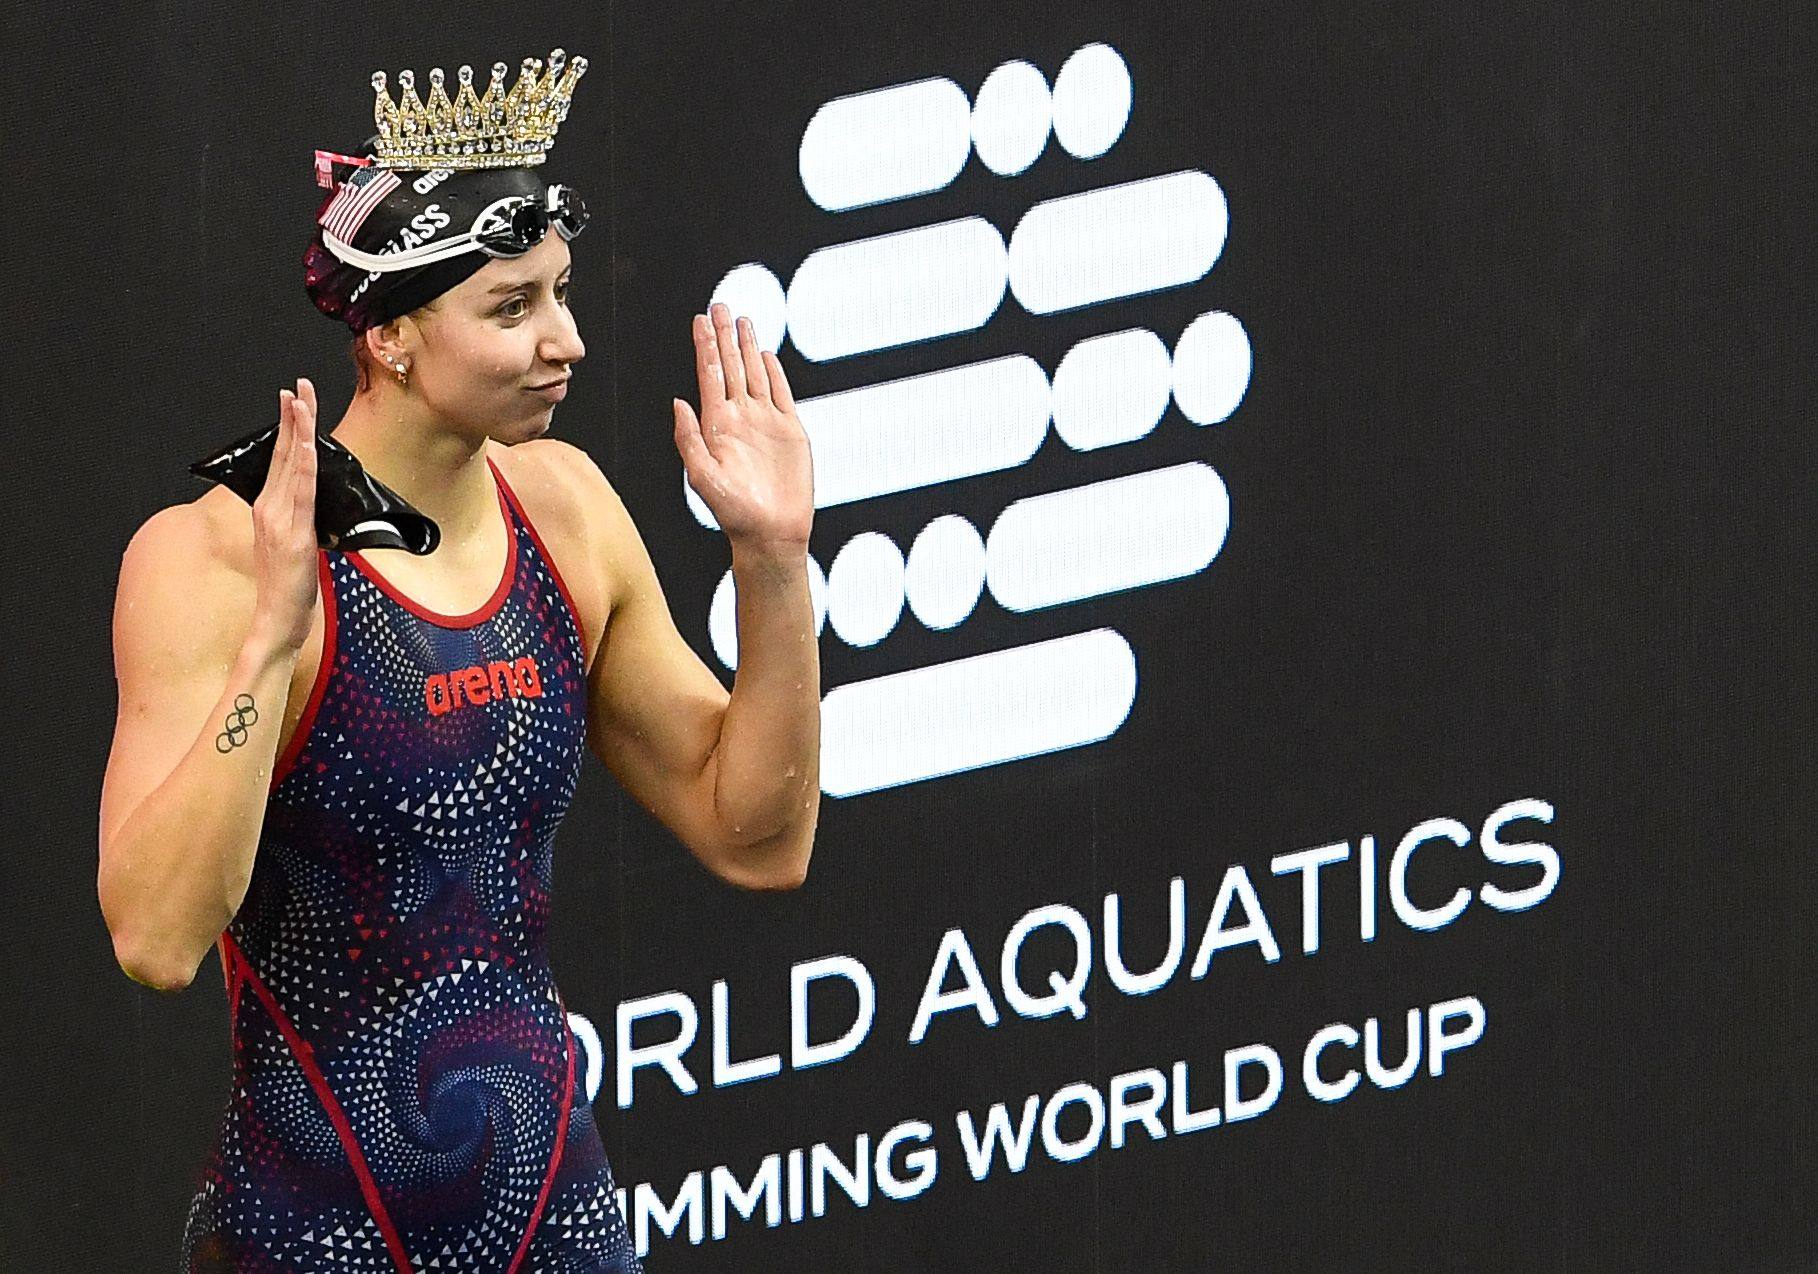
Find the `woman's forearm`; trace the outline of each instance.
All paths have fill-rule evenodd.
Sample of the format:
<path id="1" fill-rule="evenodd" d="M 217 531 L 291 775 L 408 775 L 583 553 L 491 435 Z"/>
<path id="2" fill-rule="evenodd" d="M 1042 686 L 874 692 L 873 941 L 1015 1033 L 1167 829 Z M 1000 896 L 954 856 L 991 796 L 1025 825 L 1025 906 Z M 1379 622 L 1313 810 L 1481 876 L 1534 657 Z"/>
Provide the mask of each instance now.
<path id="1" fill-rule="evenodd" d="M 799 885 L 807 869 L 819 807 L 820 669 L 804 549 L 757 549 L 734 542 L 732 555 L 737 603 L 738 667 L 715 752 L 715 808 L 740 845 L 746 875 Z"/>
<path id="2" fill-rule="evenodd" d="M 198 735 L 170 775 L 146 796 L 118 828 L 103 855 L 97 890 L 121 968 L 137 982 L 169 992 L 186 988 L 216 938 L 236 914 L 248 888 L 263 821 L 289 684 L 299 653 L 255 633 L 247 638 L 219 699 L 205 720 L 198 722 Z M 222 751 L 217 736 L 231 729 L 238 745 Z M 250 725 L 240 707 L 251 703 L 258 719 Z"/>

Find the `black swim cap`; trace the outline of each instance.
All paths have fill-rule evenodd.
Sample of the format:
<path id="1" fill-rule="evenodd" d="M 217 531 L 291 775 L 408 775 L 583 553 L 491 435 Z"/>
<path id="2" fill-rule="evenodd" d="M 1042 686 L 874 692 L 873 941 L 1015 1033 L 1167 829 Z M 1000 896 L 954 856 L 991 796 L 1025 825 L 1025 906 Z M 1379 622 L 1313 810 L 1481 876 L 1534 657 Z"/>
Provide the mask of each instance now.
<path id="1" fill-rule="evenodd" d="M 340 260 L 324 243 L 324 223 L 346 244 L 366 254 L 385 255 L 467 235 L 476 217 L 494 201 L 519 194 L 541 201 L 550 183 L 531 167 L 507 167 L 451 171 L 447 169 L 413 170 L 336 165 L 335 174 L 347 173 L 318 209 L 314 236 L 304 255 L 305 287 L 318 310 L 342 321 L 356 334 L 415 309 L 458 285 L 495 258 L 475 247 L 443 260 L 397 271 L 378 272 Z M 377 136 L 369 139 L 356 157 L 374 155 Z"/>

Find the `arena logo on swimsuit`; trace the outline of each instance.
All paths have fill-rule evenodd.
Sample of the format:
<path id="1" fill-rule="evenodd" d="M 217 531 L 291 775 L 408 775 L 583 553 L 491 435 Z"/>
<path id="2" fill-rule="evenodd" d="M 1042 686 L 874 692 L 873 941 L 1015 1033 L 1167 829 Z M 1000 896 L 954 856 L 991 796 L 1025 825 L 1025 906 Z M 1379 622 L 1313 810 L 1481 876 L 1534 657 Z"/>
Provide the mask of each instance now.
<path id="1" fill-rule="evenodd" d="M 532 656 L 526 655 L 512 661 L 496 660 L 447 673 L 439 673 L 427 678 L 425 690 L 428 710 L 433 716 L 443 715 L 463 705 L 482 705 L 493 700 L 510 697 L 541 697 L 543 691 L 538 668 Z"/>

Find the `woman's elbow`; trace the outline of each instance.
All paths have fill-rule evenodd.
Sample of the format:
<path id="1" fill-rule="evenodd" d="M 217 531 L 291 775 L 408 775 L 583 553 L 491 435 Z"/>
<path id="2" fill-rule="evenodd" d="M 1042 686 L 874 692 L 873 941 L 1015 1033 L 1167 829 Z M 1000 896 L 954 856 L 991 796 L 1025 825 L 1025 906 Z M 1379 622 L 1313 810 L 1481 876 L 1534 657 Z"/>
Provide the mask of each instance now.
<path id="1" fill-rule="evenodd" d="M 123 973 L 133 981 L 150 989 L 166 993 L 175 993 L 184 990 L 193 982 L 200 962 L 189 962 L 143 951 L 116 939 L 114 946 L 116 962 Z"/>

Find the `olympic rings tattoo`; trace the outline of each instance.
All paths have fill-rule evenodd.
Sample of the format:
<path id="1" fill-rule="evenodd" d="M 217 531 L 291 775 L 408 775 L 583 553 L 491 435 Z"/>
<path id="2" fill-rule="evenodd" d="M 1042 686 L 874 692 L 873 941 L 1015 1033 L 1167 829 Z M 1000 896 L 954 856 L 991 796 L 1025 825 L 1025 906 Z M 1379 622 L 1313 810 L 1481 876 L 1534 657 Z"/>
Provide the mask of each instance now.
<path id="1" fill-rule="evenodd" d="M 257 722 L 259 715 L 249 694 L 241 694 L 235 698 L 235 713 L 225 722 L 226 730 L 217 736 L 217 752 L 226 753 L 243 744 L 249 736 L 249 726 Z"/>

